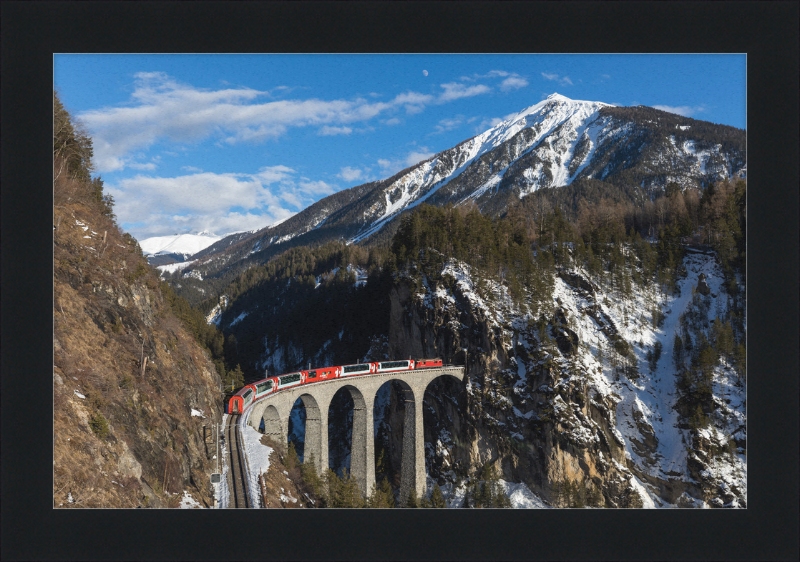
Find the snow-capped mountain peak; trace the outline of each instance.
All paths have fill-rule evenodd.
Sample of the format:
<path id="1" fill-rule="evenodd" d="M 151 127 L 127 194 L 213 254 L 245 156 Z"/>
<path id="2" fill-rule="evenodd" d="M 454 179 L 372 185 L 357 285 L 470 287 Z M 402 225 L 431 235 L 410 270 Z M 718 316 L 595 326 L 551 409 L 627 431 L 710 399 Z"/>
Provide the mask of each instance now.
<path id="1" fill-rule="evenodd" d="M 483 213 L 500 214 L 509 206 L 543 188 L 554 188 L 579 182 L 596 190 L 621 189 L 645 198 L 674 181 L 683 187 L 700 187 L 722 179 L 746 175 L 746 134 L 743 130 L 687 118 L 644 106 L 620 107 L 598 101 L 574 100 L 555 92 L 548 97 L 512 115 L 491 128 L 386 179 L 365 184 L 330 195 L 279 224 L 255 233 L 247 244 L 239 245 L 243 237 L 229 237 L 207 250 L 203 256 L 229 252 L 224 259 L 211 258 L 204 269 L 212 275 L 215 268 L 229 268 L 231 261 L 242 259 L 260 261 L 291 245 L 304 244 L 303 240 L 343 240 L 354 244 L 375 236 L 404 213 L 423 203 L 435 206 L 462 205 L 473 201 Z"/>
<path id="2" fill-rule="evenodd" d="M 183 234 L 170 236 L 152 237 L 142 240 L 138 243 L 145 255 L 154 255 L 160 253 L 167 253 L 192 255 L 211 245 L 223 237 L 213 235 L 207 232 L 202 232 L 198 234 Z"/>

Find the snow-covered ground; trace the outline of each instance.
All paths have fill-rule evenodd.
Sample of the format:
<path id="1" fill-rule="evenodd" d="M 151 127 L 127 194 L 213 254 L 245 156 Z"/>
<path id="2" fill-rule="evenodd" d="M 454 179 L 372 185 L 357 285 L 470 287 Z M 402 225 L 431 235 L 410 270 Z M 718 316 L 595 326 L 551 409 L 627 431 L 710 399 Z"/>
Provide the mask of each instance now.
<path id="1" fill-rule="evenodd" d="M 184 509 L 193 509 L 202 508 L 202 506 L 187 492 L 189 491 L 184 491 L 179 508 Z"/>
<path id="2" fill-rule="evenodd" d="M 505 493 L 509 496 L 513 508 L 524 508 L 528 509 L 533 508 L 550 508 L 523 483 L 519 483 L 507 482 L 501 479 L 499 482 L 504 487 Z"/>
<path id="3" fill-rule="evenodd" d="M 192 260 L 192 261 L 172 263 L 172 264 L 157 266 L 157 268 L 162 274 L 167 273 L 174 273 L 183 269 L 193 264 L 196 260 Z"/>
<path id="4" fill-rule="evenodd" d="M 517 509 L 549 509 L 550 507 L 527 487 L 525 483 L 519 483 L 509 482 L 499 479 L 500 484 L 511 501 L 512 508 Z M 446 506 L 449 508 L 460 508 L 463 506 L 466 489 L 466 484 L 455 487 L 451 484 L 447 483 L 440 488 L 445 499 Z M 433 489 L 433 480 L 428 477 L 428 493 Z"/>
<path id="5" fill-rule="evenodd" d="M 259 479 L 260 475 L 267 472 L 270 466 L 269 457 L 273 450 L 271 447 L 264 445 L 260 442 L 263 435 L 246 423 L 251 410 L 248 410 L 247 413 L 239 418 L 239 429 L 245 451 L 246 461 L 246 473 L 248 480 L 248 492 L 251 506 L 260 506 L 260 490 Z"/>
<path id="6" fill-rule="evenodd" d="M 221 510 L 229 507 L 230 490 L 228 486 L 227 475 L 229 470 L 228 447 L 223 445 L 220 439 L 221 459 L 220 458 L 221 479 L 219 487 L 218 506 Z M 227 422 L 228 414 L 224 412 L 220 428 L 227 427 Z M 217 431 L 221 431 L 219 427 Z"/>

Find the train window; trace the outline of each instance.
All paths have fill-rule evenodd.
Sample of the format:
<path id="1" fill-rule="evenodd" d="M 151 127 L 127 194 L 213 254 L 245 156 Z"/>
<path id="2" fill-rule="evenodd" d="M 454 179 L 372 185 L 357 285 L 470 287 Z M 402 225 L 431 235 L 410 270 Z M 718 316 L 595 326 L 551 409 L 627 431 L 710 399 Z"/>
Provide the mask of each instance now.
<path id="1" fill-rule="evenodd" d="M 366 364 L 361 364 L 359 365 L 355 365 L 345 366 L 344 369 L 344 373 L 350 373 L 358 371 L 368 370 L 370 365 Z"/>
<path id="2" fill-rule="evenodd" d="M 248 388 L 248 390 L 243 394 L 243 398 L 245 401 L 249 400 L 249 399 L 253 392 L 252 389 Z"/>
<path id="3" fill-rule="evenodd" d="M 399 368 L 404 368 L 408 367 L 408 361 L 396 361 L 392 362 L 385 362 L 380 364 L 380 369 Z"/>
<path id="4" fill-rule="evenodd" d="M 267 382 L 260 383 L 256 385 L 257 393 L 258 391 L 259 394 L 272 389 L 272 382 L 270 381 L 265 381 Z"/>
<path id="5" fill-rule="evenodd" d="M 308 378 L 316 378 L 317 376 L 317 372 L 315 371 L 309 371 L 308 374 Z"/>
<path id="6" fill-rule="evenodd" d="M 280 378 L 280 382 L 281 386 L 293 383 L 299 381 L 301 377 L 300 373 L 294 373 L 296 374 L 287 375 Z"/>

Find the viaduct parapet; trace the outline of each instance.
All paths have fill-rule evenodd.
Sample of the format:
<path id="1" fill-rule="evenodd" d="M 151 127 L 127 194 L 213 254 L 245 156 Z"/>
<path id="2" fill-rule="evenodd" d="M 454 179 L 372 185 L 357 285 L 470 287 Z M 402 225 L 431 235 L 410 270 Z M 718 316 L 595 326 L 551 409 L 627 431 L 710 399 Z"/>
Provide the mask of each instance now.
<path id="1" fill-rule="evenodd" d="M 344 377 L 288 389 L 260 400 L 250 407 L 247 422 L 258 431 L 263 419 L 264 433 L 283 443 L 287 442 L 290 412 L 298 398 L 302 400 L 306 411 L 304 458 L 312 454 L 321 474 L 328 466 L 328 411 L 334 395 L 343 388 L 349 392 L 354 404 L 350 474 L 355 478 L 364 494 L 369 494 L 375 483 L 373 404 L 378 391 L 388 381 L 399 381 L 405 401 L 405 412 L 402 451 L 400 499 L 404 502 L 413 486 L 419 498 L 426 494 L 425 456 L 422 405 L 425 390 L 434 379 L 447 375 L 463 381 L 464 367 L 446 366 L 440 368 Z"/>

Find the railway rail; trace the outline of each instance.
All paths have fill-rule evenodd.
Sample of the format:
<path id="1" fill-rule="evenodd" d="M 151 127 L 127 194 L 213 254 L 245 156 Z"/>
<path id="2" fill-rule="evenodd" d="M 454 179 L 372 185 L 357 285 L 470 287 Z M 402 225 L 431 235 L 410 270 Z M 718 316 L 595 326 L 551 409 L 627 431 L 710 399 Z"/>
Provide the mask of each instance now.
<path id="1" fill-rule="evenodd" d="M 247 480 L 244 465 L 244 460 L 238 426 L 239 415 L 229 415 L 226 430 L 226 438 L 230 462 L 230 467 L 229 472 L 232 484 L 231 493 L 232 507 L 237 508 L 247 508 L 251 507 L 247 488 Z"/>

